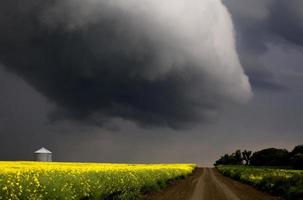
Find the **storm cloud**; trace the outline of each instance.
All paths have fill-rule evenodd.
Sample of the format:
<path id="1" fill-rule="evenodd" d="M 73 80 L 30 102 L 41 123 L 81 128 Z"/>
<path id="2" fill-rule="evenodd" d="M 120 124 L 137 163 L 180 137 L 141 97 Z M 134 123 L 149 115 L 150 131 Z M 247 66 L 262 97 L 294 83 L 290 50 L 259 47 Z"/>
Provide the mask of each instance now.
<path id="1" fill-rule="evenodd" d="M 288 83 L 279 81 L 277 76 L 280 76 L 284 74 L 277 75 L 275 69 L 271 69 L 259 60 L 263 56 L 272 50 L 270 48 L 274 46 L 285 49 L 288 51 L 294 49 L 302 51 L 303 43 L 302 37 L 303 33 L 303 2 L 300 0 L 292 0 L 288 1 L 280 0 L 259 0 L 253 1 L 231 0 L 223 0 L 224 4 L 226 5 L 232 16 L 237 34 L 237 46 L 241 62 L 246 72 L 250 78 L 253 88 L 278 91 L 289 88 Z M 293 66 L 287 66 L 290 68 Z"/>
<path id="2" fill-rule="evenodd" d="M 33 160 L 32 153 L 43 146 L 53 151 L 55 161 L 146 163 L 157 162 L 192 162 L 209 166 L 224 153 L 231 153 L 238 149 L 258 150 L 270 147 L 291 149 L 303 141 L 303 67 L 303 56 L 302 37 L 302 0 L 223 0 L 233 20 L 218 0 L 174 0 L 163 1 L 157 0 L 106 0 L 1 0 L 0 8 L 0 160 Z M 253 93 L 251 100 L 243 104 L 251 94 L 250 88 L 247 84 L 243 69 L 249 78 Z M 198 124 L 185 129 L 190 123 Z M 56 120 L 53 124 L 49 119 Z"/>
<path id="3" fill-rule="evenodd" d="M 303 7 L 303 2 L 300 0 L 292 0 L 288 1 L 280 0 L 260 0 L 252 1 L 230 0 L 222 0 L 227 7 L 232 15 L 239 39 L 238 44 L 245 45 L 253 52 L 261 54 L 266 50 L 266 42 L 288 42 L 294 45 L 301 46 L 303 45 L 303 41 L 302 37 L 303 33 L 303 15 L 302 11 Z"/>
<path id="4" fill-rule="evenodd" d="M 252 95 L 248 79 L 243 70 L 236 51 L 232 21 L 227 10 L 220 1 L 204 0 L 169 0 L 165 1 L 159 0 L 118 0 L 114 1 L 100 0 L 65 0 L 59 1 L 31 0 L 27 1 L 12 0 L 0 2 L 0 61 L 7 70 L 18 75 L 56 106 L 56 110 L 50 114 L 51 120 L 70 119 L 100 125 L 113 118 L 120 118 L 136 122 L 141 125 L 178 127 L 188 124 L 209 120 L 219 112 L 225 104 L 246 102 Z"/>

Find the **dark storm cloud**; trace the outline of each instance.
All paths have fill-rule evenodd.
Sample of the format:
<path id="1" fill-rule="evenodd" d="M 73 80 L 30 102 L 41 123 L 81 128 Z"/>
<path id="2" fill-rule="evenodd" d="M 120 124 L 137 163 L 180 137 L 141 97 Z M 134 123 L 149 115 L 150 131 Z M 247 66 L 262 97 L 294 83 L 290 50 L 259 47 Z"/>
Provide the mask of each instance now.
<path id="1" fill-rule="evenodd" d="M 250 80 L 254 88 L 258 89 L 275 90 L 283 90 L 287 88 L 287 83 L 283 83 L 277 82 L 273 69 L 270 69 L 258 60 L 268 51 L 268 44 L 284 45 L 282 46 L 287 49 L 292 49 L 303 45 L 303 11 L 303 2 L 300 0 L 292 0 L 288 1 L 280 0 L 259 0 L 253 1 L 231 0 L 223 0 L 232 15 L 237 33 L 237 44 L 238 50 L 242 64 L 250 78 Z"/>
<path id="2" fill-rule="evenodd" d="M 44 146 L 53 152 L 54 161 L 106 162 L 140 163 L 187 162 L 194 162 L 204 166 L 210 166 L 222 153 L 231 152 L 238 148 L 243 149 L 258 150 L 269 147 L 278 147 L 291 149 L 303 140 L 302 131 L 302 92 L 298 92 L 294 95 L 284 95 L 276 92 L 274 96 L 268 93 L 256 94 L 253 100 L 247 105 L 230 107 L 221 115 L 217 123 L 204 124 L 191 130 L 175 130 L 162 128 L 156 129 L 143 129 L 129 122 L 118 122 L 120 130 L 105 129 L 98 127 L 84 127 L 80 124 L 67 122 L 49 123 L 46 117 L 47 112 L 51 107 L 45 99 L 30 86 L 15 75 L 4 71 L 0 65 L 0 89 L 1 93 L 0 104 L 0 160 L 32 160 L 34 151 Z"/>
<path id="3" fill-rule="evenodd" d="M 269 71 L 261 70 L 256 70 L 250 69 L 246 71 L 248 75 L 250 78 L 250 82 L 254 87 L 258 89 L 278 91 L 285 90 L 287 89 L 287 87 L 281 84 L 276 82 L 274 79 L 274 75 Z"/>
<path id="4" fill-rule="evenodd" d="M 287 90 L 288 86 L 284 83 L 279 80 L 275 75 L 272 69 L 260 60 L 257 55 L 253 54 L 250 54 L 244 51 L 243 50 L 240 54 L 240 58 L 243 66 L 244 66 L 246 73 L 249 77 L 250 82 L 253 87 L 254 90 L 271 91 L 281 92 Z"/>
<path id="5" fill-rule="evenodd" d="M 188 3 L 186 7 L 173 1 L 164 2 L 158 1 L 140 1 L 141 6 L 135 1 L 124 2 L 120 1 L 113 2 L 90 0 L 85 2 L 76 0 L 50 1 L 34 0 L 25 1 L 15 0 L 0 2 L 0 62 L 10 71 L 16 73 L 43 95 L 57 105 L 57 110 L 49 115 L 53 120 L 64 119 L 73 119 L 88 123 L 101 124 L 111 118 L 121 118 L 134 121 L 140 124 L 151 126 L 155 125 L 177 127 L 189 123 L 208 120 L 219 110 L 225 102 L 242 102 L 249 98 L 250 94 L 249 84 L 236 55 L 232 33 L 233 28 L 224 7 L 218 2 L 205 1 L 202 6 L 193 0 Z M 211 7 L 209 11 L 199 12 L 207 6 Z M 184 11 L 190 12 L 193 14 L 180 16 Z M 212 20 L 208 20 L 207 16 L 213 16 Z M 200 28 L 204 26 L 208 29 Z"/>
<path id="6" fill-rule="evenodd" d="M 224 20 L 229 19 L 224 11 L 216 8 L 219 1 L 198 0 L 203 6 L 203 12 L 199 11 L 202 24 L 196 24 L 187 18 L 192 12 L 178 12 L 171 19 L 175 24 L 166 21 L 156 20 L 151 23 L 146 19 L 167 19 L 165 13 L 174 14 L 174 5 L 179 3 L 185 7 L 191 7 L 183 2 L 192 2 L 192 0 L 138 0 L 142 3 L 160 4 L 163 10 L 146 8 L 144 12 L 151 13 L 130 19 L 128 10 L 105 9 L 101 13 L 99 3 L 103 0 L 1 0 L 0 5 L 0 63 L 6 63 L 5 69 L 0 64 L 0 160 L 33 160 L 33 152 L 43 146 L 51 150 L 56 161 L 79 161 L 139 163 L 146 162 L 193 162 L 209 166 L 224 153 L 231 153 L 238 149 L 258 150 L 269 147 L 286 148 L 290 150 L 296 145 L 303 143 L 303 90 L 302 51 L 299 40 L 279 31 L 278 18 L 292 19 L 286 7 L 301 1 L 284 0 L 285 10 L 278 16 L 272 0 L 225 0 L 232 15 L 237 38 L 238 54 L 254 88 L 254 97 L 246 104 L 226 105 L 214 123 L 204 123 L 189 130 L 178 130 L 162 127 L 150 129 L 136 126 L 135 122 L 151 126 L 154 124 L 175 126 L 180 119 L 197 121 L 196 114 L 205 119 L 209 119 L 214 113 L 205 114 L 210 107 L 212 111 L 218 110 L 222 103 L 231 99 L 231 92 L 240 91 L 238 78 L 224 70 L 236 66 L 235 70 L 240 71 L 235 58 L 234 48 L 230 48 L 232 26 Z M 193 27 L 202 27 L 202 32 L 207 30 L 202 37 L 183 34 Z M 110 117 L 120 117 L 125 119 L 116 119 L 102 127 L 84 125 L 95 123 L 99 124 Z M 183 50 L 201 43 L 202 48 L 197 48 L 190 54 L 176 53 L 176 49 Z M 138 11 L 143 9 L 139 6 L 128 4 L 137 0 L 115 0 L 110 2 L 123 2 Z M 57 123 L 49 123 L 48 114 L 55 106 L 60 107 L 51 116 Z M 107 68 L 99 67 L 99 63 L 118 63 L 112 69 L 109 64 Z M 144 65 L 150 60 L 160 62 L 152 67 Z M 135 63 L 133 69 L 127 65 L 121 65 L 123 57 L 127 63 Z M 133 24 L 132 28 L 126 28 L 132 24 L 123 22 L 142 20 L 144 27 L 141 22 Z M 86 124 L 68 120 L 57 120 L 61 117 L 65 119 L 78 119 Z M 190 67 L 182 67 L 185 61 L 192 61 Z M 184 59 L 198 51 L 197 56 Z M 156 30 L 160 30 L 161 34 L 154 37 Z M 126 49 L 133 50 L 128 52 L 129 56 L 123 53 Z M 237 94 L 235 100 L 244 99 Z M 202 57 L 201 62 L 196 62 L 197 57 Z M 298 17 L 296 28 L 301 24 Z M 218 25 L 216 19 L 225 23 Z M 234 84 L 229 84 L 231 79 L 235 79 Z M 150 121 L 146 122 L 152 116 L 157 116 Z M 173 62 L 177 56 L 179 62 Z M 136 63 L 142 63 L 140 69 Z M 194 39 L 188 42 L 187 37 Z M 201 8 L 193 3 L 193 7 Z M 223 84 L 227 86 L 219 90 Z M 165 48 L 158 54 L 154 53 Z M 175 39 L 177 33 L 178 37 L 180 41 Z M 119 33 L 127 34 L 122 37 Z M 110 27 L 117 27 L 116 31 Z M 162 59 L 157 55 L 163 55 Z"/>
<path id="7" fill-rule="evenodd" d="M 238 33 L 238 42 L 242 45 L 242 48 L 249 46 L 249 49 L 257 53 L 263 53 L 266 49 L 266 42 L 281 42 L 278 37 L 279 37 L 295 45 L 303 45 L 303 41 L 302 37 L 303 33 L 303 16 L 302 12 L 303 8 L 303 2 L 300 0 L 292 0 L 288 1 L 280 0 L 263 0 L 251 1 L 229 0 L 223 0 L 224 3 L 231 13 Z"/>
<path id="8" fill-rule="evenodd" d="M 303 36 L 302 38 L 303 32 L 303 2 L 300 0 L 291 0 L 287 1 L 281 0 L 276 0 L 278 1 L 274 1 L 269 9 L 271 10 L 269 18 L 269 26 L 272 33 L 277 34 L 290 42 L 294 44 L 303 46 Z"/>

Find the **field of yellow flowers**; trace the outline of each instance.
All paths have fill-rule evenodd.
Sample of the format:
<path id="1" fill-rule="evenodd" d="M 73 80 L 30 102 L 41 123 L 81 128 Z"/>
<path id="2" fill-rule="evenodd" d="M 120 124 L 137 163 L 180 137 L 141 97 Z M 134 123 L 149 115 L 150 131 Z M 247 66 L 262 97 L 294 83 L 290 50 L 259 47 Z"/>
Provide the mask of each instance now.
<path id="1" fill-rule="evenodd" d="M 141 192 L 157 189 L 164 185 L 169 180 L 188 175 L 197 167 L 193 164 L 111 164 L 83 163 L 64 163 L 22 162 L 0 162 L 0 199 L 5 200 L 34 199 L 32 200 L 59 199 L 67 199 L 65 200 L 79 199 L 136 199 Z"/>

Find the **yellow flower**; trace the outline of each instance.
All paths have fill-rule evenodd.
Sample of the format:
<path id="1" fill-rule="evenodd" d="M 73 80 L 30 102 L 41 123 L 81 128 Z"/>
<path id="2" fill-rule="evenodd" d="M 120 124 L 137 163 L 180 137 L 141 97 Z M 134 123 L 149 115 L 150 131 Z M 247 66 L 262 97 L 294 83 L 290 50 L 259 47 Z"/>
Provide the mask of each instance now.
<path id="1" fill-rule="evenodd" d="M 63 195 L 67 199 L 79 199 L 93 195 L 108 195 L 113 192 L 120 191 L 128 192 L 131 191 L 139 191 L 145 184 L 157 184 L 157 182 L 165 181 L 191 173 L 196 166 L 192 164 L 146 164 L 132 165 L 128 164 L 88 163 L 65 163 L 21 162 L 0 162 L 0 187 L 4 192 L 0 192 L 0 199 L 24 199 L 25 197 L 29 199 L 51 199 L 47 197 L 60 199 Z M 8 191 L 8 185 L 10 188 Z"/>

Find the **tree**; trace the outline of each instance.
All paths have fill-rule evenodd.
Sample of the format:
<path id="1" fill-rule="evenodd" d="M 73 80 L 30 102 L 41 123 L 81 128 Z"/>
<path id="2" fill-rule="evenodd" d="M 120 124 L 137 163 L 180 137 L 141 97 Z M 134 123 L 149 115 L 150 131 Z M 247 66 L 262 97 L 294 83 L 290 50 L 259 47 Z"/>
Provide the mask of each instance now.
<path id="1" fill-rule="evenodd" d="M 294 169 L 301 169 L 302 171 L 303 167 L 303 154 L 299 153 L 296 154 L 290 158 L 290 160 L 291 164 Z"/>
<path id="2" fill-rule="evenodd" d="M 290 162 L 293 168 L 296 169 L 303 169 L 303 145 L 300 145 L 296 146 L 290 154 Z"/>
<path id="3" fill-rule="evenodd" d="M 220 159 L 216 161 L 214 165 L 216 166 L 219 165 L 238 165 L 242 164 L 243 159 L 242 156 L 241 150 L 237 150 L 237 151 L 231 154 L 232 155 L 226 154 L 220 158 Z"/>
<path id="4" fill-rule="evenodd" d="M 269 148 L 265 149 L 252 153 L 252 151 L 245 150 L 242 152 L 238 150 L 231 154 L 226 154 L 216 161 L 214 165 L 238 165 L 243 164 L 243 160 L 246 165 L 261 166 L 291 166 L 296 169 L 303 169 L 303 145 L 298 145 L 292 150 L 294 151 L 289 152 L 285 149 Z"/>
<path id="5" fill-rule="evenodd" d="M 230 155 L 226 154 L 225 155 L 220 157 L 220 159 L 216 161 L 214 165 L 216 166 L 219 165 L 227 165 L 232 163 L 232 160 Z"/>
<path id="6" fill-rule="evenodd" d="M 234 163 L 238 165 L 242 164 L 243 160 L 243 159 L 242 155 L 241 150 L 237 150 L 236 152 L 231 155 L 233 155 Z"/>
<path id="7" fill-rule="evenodd" d="M 268 148 L 254 153 L 251 158 L 251 165 L 260 166 L 285 166 L 289 165 L 289 152 L 285 149 Z"/>
<path id="8" fill-rule="evenodd" d="M 244 160 L 246 165 L 249 165 L 250 164 L 251 154 L 252 156 L 252 151 L 250 151 L 244 150 L 242 153 L 243 160 Z"/>
<path id="9" fill-rule="evenodd" d="M 303 145 L 300 145 L 296 146 L 290 154 L 292 155 L 290 156 L 293 156 L 299 153 L 302 154 L 303 154 Z"/>

